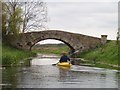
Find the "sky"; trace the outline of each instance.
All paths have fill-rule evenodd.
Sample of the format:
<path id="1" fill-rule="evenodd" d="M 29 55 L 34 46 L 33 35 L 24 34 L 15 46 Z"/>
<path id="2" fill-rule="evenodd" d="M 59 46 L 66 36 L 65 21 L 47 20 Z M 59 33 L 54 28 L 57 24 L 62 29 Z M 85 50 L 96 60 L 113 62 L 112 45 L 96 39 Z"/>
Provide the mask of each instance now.
<path id="1" fill-rule="evenodd" d="M 59 30 L 82 34 L 101 38 L 101 35 L 108 35 L 108 39 L 113 40 L 117 39 L 116 38 L 116 34 L 118 30 L 118 0 L 91 0 L 93 1 L 89 0 L 63 0 L 60 2 L 56 0 L 57 1 L 53 0 L 49 1 L 46 1 L 47 5 L 48 13 L 48 17 L 47 28 L 50 30 Z M 51 40 L 46 40 L 44 41 L 39 42 L 43 44 L 46 43 L 62 43 L 57 41 Z"/>

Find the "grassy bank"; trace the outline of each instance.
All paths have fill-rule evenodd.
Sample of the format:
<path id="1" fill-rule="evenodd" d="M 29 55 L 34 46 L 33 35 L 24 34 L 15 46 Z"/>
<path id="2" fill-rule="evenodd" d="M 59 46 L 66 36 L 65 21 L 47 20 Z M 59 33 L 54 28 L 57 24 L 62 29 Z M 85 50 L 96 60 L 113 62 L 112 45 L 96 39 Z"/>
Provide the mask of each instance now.
<path id="1" fill-rule="evenodd" d="M 35 55 L 35 53 L 48 54 L 54 54 L 61 55 L 62 52 L 69 52 L 69 47 L 63 44 L 58 44 L 54 45 L 56 44 L 48 45 L 50 44 L 44 45 L 37 45 L 32 48 L 32 52 L 30 52 L 19 50 L 9 46 L 10 45 L 3 44 L 2 51 L 2 63 L 5 65 L 16 64 L 22 60 L 25 60 L 23 59 L 28 58 Z M 114 67 L 112 66 L 117 66 L 118 64 L 118 44 L 117 46 L 116 41 L 109 41 L 109 42 L 101 47 L 87 51 L 88 52 L 84 52 L 79 55 L 75 56 L 81 58 L 82 58 L 87 61 L 83 62 L 85 63 L 92 64 L 97 67 L 112 68 Z"/>
<path id="2" fill-rule="evenodd" d="M 24 61 L 25 59 L 30 57 L 35 56 L 35 53 L 26 51 L 19 50 L 8 45 L 4 43 L 2 45 L 2 65 L 12 65 L 10 64 L 14 65 L 18 64 L 20 61 Z"/>
<path id="3" fill-rule="evenodd" d="M 100 67 L 113 68 L 113 67 L 118 65 L 118 44 L 117 46 L 116 41 L 109 41 L 109 42 L 101 47 L 91 50 L 87 52 L 85 52 L 77 56 L 77 57 L 84 58 L 86 60 L 87 60 L 88 63 L 94 63 L 94 65 Z"/>
<path id="4" fill-rule="evenodd" d="M 91 64 L 94 66 L 99 67 L 110 68 L 114 68 L 114 65 L 116 69 L 117 68 L 118 62 L 118 44 L 117 46 L 116 41 L 110 41 L 101 47 L 95 48 L 97 49 L 92 49 L 86 52 L 81 53 L 81 54 L 76 56 L 76 57 L 81 58 L 82 58 L 87 61 L 82 62 L 84 63 Z M 34 47 L 33 50 L 33 52 L 45 54 L 55 54 L 59 55 L 63 52 L 69 52 L 69 47 L 65 45 L 60 44 L 56 45 L 52 44 L 54 45 L 42 45 L 38 46 L 40 45 Z"/>
<path id="5" fill-rule="evenodd" d="M 32 52 L 36 53 L 47 54 L 54 54 L 61 55 L 62 52 L 69 52 L 69 47 L 63 44 L 48 44 L 44 45 L 37 45 L 33 47 Z"/>

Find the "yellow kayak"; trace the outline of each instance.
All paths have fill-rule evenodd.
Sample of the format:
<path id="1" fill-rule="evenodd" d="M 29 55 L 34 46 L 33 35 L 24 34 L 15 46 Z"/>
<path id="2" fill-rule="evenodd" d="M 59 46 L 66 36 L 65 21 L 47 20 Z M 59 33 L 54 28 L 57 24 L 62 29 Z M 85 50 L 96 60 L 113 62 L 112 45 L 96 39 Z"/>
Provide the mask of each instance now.
<path id="1" fill-rule="evenodd" d="M 63 62 L 61 63 L 56 64 L 59 66 L 70 67 L 73 65 L 68 62 Z"/>
<path id="2" fill-rule="evenodd" d="M 58 66 L 58 68 L 65 70 L 68 70 L 72 67 L 70 67 Z"/>

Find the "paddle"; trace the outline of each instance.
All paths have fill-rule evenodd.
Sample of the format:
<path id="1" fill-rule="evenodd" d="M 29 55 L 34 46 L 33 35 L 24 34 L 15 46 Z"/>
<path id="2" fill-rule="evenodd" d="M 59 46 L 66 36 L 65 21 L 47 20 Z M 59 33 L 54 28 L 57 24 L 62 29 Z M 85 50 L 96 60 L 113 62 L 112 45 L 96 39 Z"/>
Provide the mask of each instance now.
<path id="1" fill-rule="evenodd" d="M 58 64 L 52 64 L 54 66 Z"/>
<path id="2" fill-rule="evenodd" d="M 74 51 L 71 55 L 70 53 L 69 57 L 78 52 L 80 51 L 78 50 Z"/>
<path id="3" fill-rule="evenodd" d="M 78 50 L 76 50 L 76 51 L 69 55 L 69 57 L 74 54 L 80 51 Z M 58 63 L 54 64 L 51 65 L 56 66 Z"/>
<path id="4" fill-rule="evenodd" d="M 56 66 L 59 62 L 55 64 L 51 64 L 54 66 Z"/>

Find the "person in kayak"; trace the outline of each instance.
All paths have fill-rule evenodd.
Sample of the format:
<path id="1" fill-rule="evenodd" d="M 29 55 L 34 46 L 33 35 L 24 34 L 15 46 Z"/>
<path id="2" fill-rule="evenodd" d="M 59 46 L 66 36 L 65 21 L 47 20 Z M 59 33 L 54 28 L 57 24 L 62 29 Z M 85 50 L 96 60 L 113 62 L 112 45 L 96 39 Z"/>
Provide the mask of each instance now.
<path id="1" fill-rule="evenodd" d="M 66 55 L 68 54 L 64 52 L 63 54 L 62 52 L 62 55 L 59 61 L 60 63 L 65 62 L 70 62 L 70 58 Z"/>

